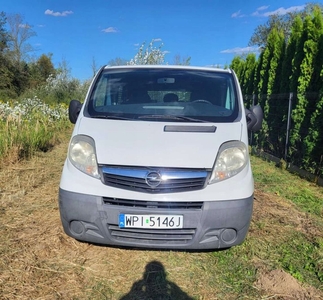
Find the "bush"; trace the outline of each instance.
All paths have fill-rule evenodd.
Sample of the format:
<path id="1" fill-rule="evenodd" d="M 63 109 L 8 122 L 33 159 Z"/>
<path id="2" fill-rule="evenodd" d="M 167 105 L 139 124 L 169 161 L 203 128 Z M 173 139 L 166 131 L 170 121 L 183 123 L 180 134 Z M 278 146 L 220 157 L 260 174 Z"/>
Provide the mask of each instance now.
<path id="1" fill-rule="evenodd" d="M 46 83 L 39 86 L 33 89 L 29 90 L 24 94 L 24 98 L 31 98 L 35 96 L 35 95 L 46 103 L 51 104 L 63 103 L 67 104 L 73 99 L 77 99 L 81 101 L 85 98 L 88 89 L 90 84 L 90 80 L 82 82 L 79 80 L 74 78 L 70 78 L 63 72 L 56 75 L 51 75 L 47 78 Z"/>
<path id="2" fill-rule="evenodd" d="M 67 128 L 69 125 L 67 110 L 67 105 L 63 104 L 57 104 L 53 106 L 46 104 L 36 97 L 24 99 L 19 102 L 11 102 L 0 103 L 0 159 L 9 158 L 15 161 L 24 158 L 29 158 L 37 151 L 46 151 L 52 147 L 57 140 L 57 134 L 61 132 L 63 128 Z"/>

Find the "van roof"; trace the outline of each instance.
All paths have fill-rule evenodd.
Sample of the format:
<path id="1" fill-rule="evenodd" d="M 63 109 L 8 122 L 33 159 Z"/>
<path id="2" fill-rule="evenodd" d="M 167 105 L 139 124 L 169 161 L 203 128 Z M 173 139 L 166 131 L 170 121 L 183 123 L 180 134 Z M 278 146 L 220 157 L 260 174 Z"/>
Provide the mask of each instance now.
<path id="1" fill-rule="evenodd" d="M 190 70 L 211 71 L 217 72 L 232 73 L 232 69 L 227 69 L 211 67 L 190 66 L 178 65 L 132 65 L 112 66 L 107 65 L 103 67 L 105 70 L 112 69 L 130 69 L 128 68 L 135 69 L 152 69 L 150 68 L 157 69 L 169 69 Z"/>

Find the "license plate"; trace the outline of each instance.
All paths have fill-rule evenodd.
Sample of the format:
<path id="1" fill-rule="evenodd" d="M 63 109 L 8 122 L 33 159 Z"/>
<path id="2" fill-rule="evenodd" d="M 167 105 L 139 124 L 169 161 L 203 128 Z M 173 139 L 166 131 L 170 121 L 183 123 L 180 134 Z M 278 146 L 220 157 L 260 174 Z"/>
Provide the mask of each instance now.
<path id="1" fill-rule="evenodd" d="M 141 215 L 123 214 L 119 214 L 119 228 L 142 228 L 165 229 L 172 229 L 183 228 L 183 215 Z"/>

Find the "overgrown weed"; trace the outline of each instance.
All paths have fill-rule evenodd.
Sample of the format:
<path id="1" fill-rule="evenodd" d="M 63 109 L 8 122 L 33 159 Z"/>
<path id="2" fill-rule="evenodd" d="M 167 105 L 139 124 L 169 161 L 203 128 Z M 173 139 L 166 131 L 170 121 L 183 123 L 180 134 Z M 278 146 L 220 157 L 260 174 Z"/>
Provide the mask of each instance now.
<path id="1" fill-rule="evenodd" d="M 0 103 L 0 161 L 13 162 L 23 159 L 29 159 L 35 152 L 40 151 L 46 152 L 50 149 L 57 143 L 59 134 L 62 130 L 66 130 L 70 125 L 67 115 L 67 106 L 62 104 L 51 106 L 44 103 L 36 97 L 32 99 L 25 99 L 19 102 L 15 101 L 11 102 Z"/>

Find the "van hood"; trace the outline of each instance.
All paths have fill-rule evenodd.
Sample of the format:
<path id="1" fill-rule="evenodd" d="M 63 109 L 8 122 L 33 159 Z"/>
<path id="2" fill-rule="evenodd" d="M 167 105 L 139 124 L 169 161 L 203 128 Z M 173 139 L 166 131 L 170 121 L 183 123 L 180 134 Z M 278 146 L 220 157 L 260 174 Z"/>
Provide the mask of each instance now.
<path id="1" fill-rule="evenodd" d="M 133 166 L 162 167 L 195 168 L 212 168 L 219 148 L 224 142 L 234 140 L 241 140 L 241 135 L 242 125 L 240 122 L 228 123 L 189 123 L 180 123 L 137 121 L 109 120 L 81 117 L 78 121 L 73 134 L 83 134 L 92 137 L 95 143 L 98 164 Z"/>

